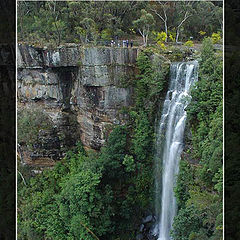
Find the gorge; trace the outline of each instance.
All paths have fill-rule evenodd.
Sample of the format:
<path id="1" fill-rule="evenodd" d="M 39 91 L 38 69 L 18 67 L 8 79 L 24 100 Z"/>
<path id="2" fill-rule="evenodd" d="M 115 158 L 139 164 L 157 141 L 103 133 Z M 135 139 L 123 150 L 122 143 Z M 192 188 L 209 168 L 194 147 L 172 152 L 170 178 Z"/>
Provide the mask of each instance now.
<path id="1" fill-rule="evenodd" d="M 199 133 L 198 123 L 201 110 L 202 101 L 198 99 L 207 91 L 211 92 L 206 96 L 214 99 L 210 105 L 216 115 L 221 92 L 218 82 L 208 90 L 209 82 L 202 80 L 197 82 L 199 63 L 192 59 L 204 59 L 204 55 L 195 54 L 186 47 L 184 51 L 158 51 L 153 48 L 84 47 L 76 44 L 70 44 L 53 49 L 49 48 L 40 48 L 18 44 L 18 91 L 19 155 L 21 163 L 18 168 L 25 180 L 19 179 L 19 205 L 23 214 L 19 214 L 19 239 L 68 239 L 82 239 L 86 240 L 101 239 L 113 240 L 117 238 L 122 240 L 131 239 L 146 240 L 151 239 L 168 240 L 173 239 L 182 240 L 199 230 L 199 234 L 206 230 L 205 235 L 219 235 L 222 230 L 215 230 L 215 221 L 209 228 L 201 221 L 201 209 L 196 202 L 192 211 L 191 201 L 195 201 L 199 185 L 199 180 L 205 172 L 197 173 L 201 166 L 195 156 Z M 190 214 L 192 227 L 184 228 L 185 214 Z M 211 188 L 202 194 L 212 194 L 210 200 L 218 196 Z M 204 136 L 205 147 L 212 136 Z M 194 84 L 204 84 L 198 88 L 193 88 Z M 187 135 L 184 131 L 186 122 L 188 124 Z M 214 219 L 221 212 L 215 211 Z M 191 96 L 193 90 L 193 100 L 190 104 Z M 214 200 L 209 206 L 216 204 Z M 211 96 L 212 88 L 215 92 Z M 219 168 L 212 171 L 218 172 Z"/>

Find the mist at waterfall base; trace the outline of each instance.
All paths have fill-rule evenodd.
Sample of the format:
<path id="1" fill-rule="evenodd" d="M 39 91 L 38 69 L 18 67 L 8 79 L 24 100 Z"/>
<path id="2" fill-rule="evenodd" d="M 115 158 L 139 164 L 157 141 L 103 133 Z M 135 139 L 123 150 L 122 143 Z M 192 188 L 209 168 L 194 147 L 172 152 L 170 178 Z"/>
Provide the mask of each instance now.
<path id="1" fill-rule="evenodd" d="M 183 140 L 185 125 L 187 114 L 185 110 L 191 99 L 190 92 L 191 88 L 197 80 L 198 76 L 197 69 L 198 71 L 198 62 L 195 61 L 188 62 L 172 63 L 170 70 L 170 85 L 164 102 L 160 119 L 157 121 L 156 130 L 155 160 L 154 164 L 155 176 L 155 209 L 156 223 L 151 231 L 151 235 L 156 236 L 158 240 L 171 240 L 170 233 L 172 226 L 174 217 L 177 212 L 177 206 L 174 194 L 174 185 L 176 181 L 176 176 L 178 172 L 180 156 L 183 149 Z"/>

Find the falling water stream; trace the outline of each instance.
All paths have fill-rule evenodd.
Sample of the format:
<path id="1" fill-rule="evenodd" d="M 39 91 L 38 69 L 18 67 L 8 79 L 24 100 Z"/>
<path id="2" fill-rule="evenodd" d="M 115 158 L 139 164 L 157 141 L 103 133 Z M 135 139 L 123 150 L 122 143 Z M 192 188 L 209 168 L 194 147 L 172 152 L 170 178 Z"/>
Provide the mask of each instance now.
<path id="1" fill-rule="evenodd" d="M 157 138 L 156 142 L 155 159 L 155 211 L 157 219 L 157 223 L 154 229 L 154 235 L 158 236 L 158 240 L 171 240 L 170 231 L 172 227 L 174 216 L 176 215 L 177 207 L 173 189 L 178 171 L 180 155 L 183 149 L 183 138 L 186 118 L 187 116 L 185 110 L 191 98 L 190 93 L 190 89 L 194 82 L 197 81 L 197 74 L 198 64 L 196 60 L 191 62 L 172 63 L 170 71 L 170 85 L 164 103 L 161 117 L 157 124 L 156 131 Z"/>

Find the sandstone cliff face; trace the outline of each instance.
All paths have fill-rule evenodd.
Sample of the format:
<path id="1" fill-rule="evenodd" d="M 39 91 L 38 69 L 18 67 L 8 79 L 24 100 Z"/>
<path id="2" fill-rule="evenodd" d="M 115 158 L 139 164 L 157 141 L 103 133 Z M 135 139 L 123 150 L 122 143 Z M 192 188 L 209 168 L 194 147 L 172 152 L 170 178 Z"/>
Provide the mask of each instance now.
<path id="1" fill-rule="evenodd" d="M 135 65 L 137 56 L 137 49 L 98 47 L 93 47 L 85 48 L 78 46 L 64 47 L 52 50 L 48 49 L 39 49 L 24 45 L 19 45 L 17 62 L 18 66 L 18 95 L 19 109 L 24 108 L 39 108 L 50 116 L 54 126 L 50 134 L 44 133 L 39 135 L 39 143 L 34 152 L 27 153 L 29 161 L 33 160 L 37 162 L 39 159 L 59 160 L 65 151 L 79 140 L 88 148 L 99 149 L 104 143 L 105 139 L 104 135 L 112 124 L 119 124 L 125 122 L 125 116 L 120 113 L 123 107 L 131 106 L 133 103 L 132 95 L 133 89 L 121 87 L 121 81 L 125 78 L 129 78 L 137 73 Z"/>

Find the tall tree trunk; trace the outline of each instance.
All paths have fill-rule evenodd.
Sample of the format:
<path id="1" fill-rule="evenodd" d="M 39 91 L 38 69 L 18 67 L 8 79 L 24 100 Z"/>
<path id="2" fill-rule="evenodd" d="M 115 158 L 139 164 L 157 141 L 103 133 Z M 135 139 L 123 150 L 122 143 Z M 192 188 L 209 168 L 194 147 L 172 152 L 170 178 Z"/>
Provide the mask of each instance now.
<path id="1" fill-rule="evenodd" d="M 144 34 L 143 37 L 143 46 L 146 46 L 146 38 Z"/>
<path id="2" fill-rule="evenodd" d="M 143 30 L 142 32 L 139 28 L 138 30 L 141 35 L 143 39 L 143 45 L 146 46 L 146 40 L 145 31 Z"/>
<path id="3" fill-rule="evenodd" d="M 180 29 L 184 22 L 191 16 L 187 10 L 184 15 L 183 19 L 177 27 L 176 34 L 176 44 L 178 41 L 180 33 Z"/>
<path id="4" fill-rule="evenodd" d="M 156 15 L 161 19 L 164 24 L 166 36 L 165 43 L 167 43 L 168 39 L 168 27 L 167 23 L 168 19 L 167 15 L 167 11 L 164 7 L 164 3 L 163 5 L 160 1 L 157 2 L 163 6 L 163 12 L 164 16 L 163 16 L 156 11 L 155 9 L 150 9 L 154 12 L 155 12 Z"/>
<path id="5" fill-rule="evenodd" d="M 181 29 L 177 28 L 176 35 L 176 43 L 178 43 L 179 33 L 180 35 L 180 30 Z"/>
<path id="6" fill-rule="evenodd" d="M 166 36 L 165 43 L 167 43 L 168 39 L 168 30 L 167 21 L 164 22 L 165 26 L 165 30 Z"/>

